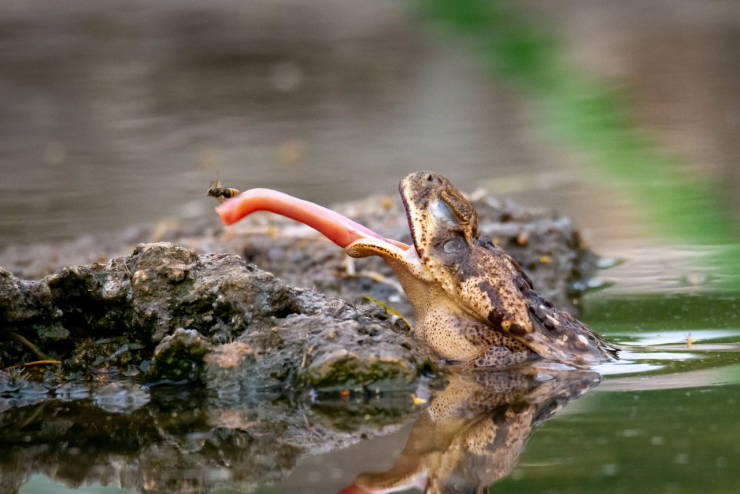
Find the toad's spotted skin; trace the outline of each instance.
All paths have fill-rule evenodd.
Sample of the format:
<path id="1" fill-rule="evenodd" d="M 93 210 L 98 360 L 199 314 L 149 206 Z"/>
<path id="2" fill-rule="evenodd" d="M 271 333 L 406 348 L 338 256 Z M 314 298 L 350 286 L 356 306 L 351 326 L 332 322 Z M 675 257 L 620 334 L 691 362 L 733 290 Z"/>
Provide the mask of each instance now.
<path id="1" fill-rule="evenodd" d="M 444 359 L 468 363 L 483 367 L 504 367 L 540 356 L 580 367 L 608 360 L 616 355 L 616 350 L 570 314 L 558 310 L 535 292 L 530 281 L 516 261 L 489 241 L 479 239 L 477 213 L 470 202 L 444 177 L 431 172 L 415 172 L 403 179 L 399 186 L 418 259 L 379 239 L 359 239 L 346 248 L 349 255 L 356 257 L 379 255 L 388 262 L 397 274 L 416 313 L 417 322 L 414 332 Z"/>

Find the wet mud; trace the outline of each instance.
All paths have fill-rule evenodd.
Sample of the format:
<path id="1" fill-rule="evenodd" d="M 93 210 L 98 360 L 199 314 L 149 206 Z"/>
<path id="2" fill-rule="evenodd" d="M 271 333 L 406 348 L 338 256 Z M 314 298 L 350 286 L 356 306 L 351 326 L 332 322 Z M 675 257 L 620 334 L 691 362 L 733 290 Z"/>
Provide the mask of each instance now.
<path id="1" fill-rule="evenodd" d="M 140 376 L 146 381 L 178 381 L 199 382 L 219 392 L 279 388 L 284 391 L 355 385 L 375 386 L 413 384 L 426 360 L 405 329 L 378 306 L 355 307 L 340 299 L 290 285 L 236 256 L 227 254 L 197 254 L 189 249 L 166 242 L 139 245 L 129 257 L 112 259 L 105 264 L 69 267 L 35 282 L 21 281 L 5 271 L 0 274 L 0 286 L 3 327 L 2 362 L 61 362 L 23 367 L 25 373 L 38 376 L 50 386 L 60 385 L 71 378 L 85 378 L 104 371 L 127 376 Z M 6 374 L 21 371 L 12 367 Z"/>

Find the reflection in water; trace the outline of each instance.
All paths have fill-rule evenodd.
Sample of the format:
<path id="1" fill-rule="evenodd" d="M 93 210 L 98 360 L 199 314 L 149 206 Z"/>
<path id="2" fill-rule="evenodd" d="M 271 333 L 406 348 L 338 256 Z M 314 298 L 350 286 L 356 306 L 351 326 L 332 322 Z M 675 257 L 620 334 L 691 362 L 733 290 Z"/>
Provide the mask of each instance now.
<path id="1" fill-rule="evenodd" d="M 427 493 L 482 493 L 494 482 L 509 474 L 514 467 L 535 426 L 554 415 L 571 400 L 580 396 L 600 382 L 599 373 L 583 371 L 550 371 L 531 367 L 522 369 L 469 375 L 452 375 L 446 388 L 435 396 L 429 406 L 417 420 L 409 436 L 405 447 L 391 469 L 385 472 L 360 474 L 353 485 L 343 490 L 345 494 L 398 492 L 415 487 Z"/>
<path id="2" fill-rule="evenodd" d="M 125 400 L 128 407 L 102 406 L 94 391 L 84 399 L 62 396 L 33 405 L 7 409 L 0 415 L 0 492 L 17 493 L 33 474 L 43 474 L 72 488 L 92 484 L 113 485 L 144 492 L 203 492 L 223 486 L 247 492 L 278 481 L 294 469 L 300 458 L 343 448 L 364 438 L 390 434 L 408 422 L 415 412 L 407 393 L 337 401 L 325 398 L 294 402 L 276 396 L 215 398 L 184 389 L 152 389 L 148 401 Z M 517 370 L 450 376 L 447 385 L 418 417 L 405 448 L 390 471 L 376 474 L 361 474 L 345 492 L 393 492 L 414 486 L 437 492 L 476 492 L 511 472 L 534 427 L 599 382 L 599 373 L 580 371 L 560 371 L 529 367 Z M 117 395 L 141 392 L 140 386 L 119 384 Z"/>
<path id="3" fill-rule="evenodd" d="M 92 484 L 115 485 L 141 492 L 205 492 L 218 487 L 228 487 L 251 493 L 257 486 L 274 482 L 293 469 L 301 456 L 344 447 L 365 437 L 391 433 L 404 424 L 414 408 L 406 395 L 337 403 L 331 400 L 293 403 L 275 396 L 263 397 L 207 398 L 188 390 L 152 389 L 149 403 L 137 403 L 126 408 L 103 406 L 95 393 L 92 398 L 69 401 L 62 397 L 35 405 L 8 409 L 0 413 L 0 493 L 17 493 L 32 475 L 41 473 L 72 488 Z M 128 390 L 135 394 L 140 388 L 119 386 L 120 394 Z"/>

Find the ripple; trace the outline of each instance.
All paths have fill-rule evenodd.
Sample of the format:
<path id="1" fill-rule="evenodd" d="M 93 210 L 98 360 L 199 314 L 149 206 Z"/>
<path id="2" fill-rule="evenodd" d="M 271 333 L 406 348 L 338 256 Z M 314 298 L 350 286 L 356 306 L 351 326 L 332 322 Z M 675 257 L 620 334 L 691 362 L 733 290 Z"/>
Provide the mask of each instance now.
<path id="1" fill-rule="evenodd" d="M 653 346 L 683 343 L 685 348 L 687 348 L 688 338 L 692 338 L 694 344 L 701 341 L 706 341 L 729 338 L 736 336 L 740 336 L 740 329 L 705 329 L 693 330 L 689 331 L 677 330 L 645 332 L 637 333 L 617 333 L 610 332 L 610 336 L 612 336 L 623 346 Z M 630 341 L 619 341 L 628 337 Z"/>

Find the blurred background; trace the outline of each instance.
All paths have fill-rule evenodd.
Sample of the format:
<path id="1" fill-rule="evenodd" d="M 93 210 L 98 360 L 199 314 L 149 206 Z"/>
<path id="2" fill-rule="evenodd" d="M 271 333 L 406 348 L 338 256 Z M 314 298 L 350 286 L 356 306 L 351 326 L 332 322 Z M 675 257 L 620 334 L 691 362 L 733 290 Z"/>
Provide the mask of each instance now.
<path id="1" fill-rule="evenodd" d="M 740 6 L 736 0 L 566 1 L 551 2 L 476 0 L 351 1 L 319 0 L 106 1 L 4 0 L 0 10 L 0 245 L 58 241 L 83 234 L 117 231 L 128 226 L 207 213 L 213 204 L 204 194 L 214 179 L 238 188 L 271 187 L 325 204 L 378 194 L 395 195 L 397 181 L 410 170 L 433 169 L 445 174 L 466 191 L 482 187 L 530 205 L 556 209 L 572 216 L 594 246 L 607 251 L 658 242 L 717 245 L 735 242 L 740 201 L 734 191 L 740 179 Z"/>

